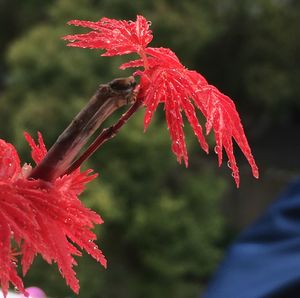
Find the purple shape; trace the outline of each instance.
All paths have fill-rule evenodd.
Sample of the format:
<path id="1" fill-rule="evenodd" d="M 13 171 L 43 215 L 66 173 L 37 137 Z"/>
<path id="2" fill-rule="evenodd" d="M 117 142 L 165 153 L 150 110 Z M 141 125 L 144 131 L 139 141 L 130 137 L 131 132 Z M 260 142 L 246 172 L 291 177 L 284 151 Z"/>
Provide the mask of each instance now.
<path id="1" fill-rule="evenodd" d="M 26 291 L 31 295 L 28 297 L 33 298 L 47 298 L 45 293 L 44 292 L 44 291 L 37 287 L 28 287 L 30 288 L 26 288 Z M 20 298 L 29 298 L 22 295 L 21 295 Z"/>

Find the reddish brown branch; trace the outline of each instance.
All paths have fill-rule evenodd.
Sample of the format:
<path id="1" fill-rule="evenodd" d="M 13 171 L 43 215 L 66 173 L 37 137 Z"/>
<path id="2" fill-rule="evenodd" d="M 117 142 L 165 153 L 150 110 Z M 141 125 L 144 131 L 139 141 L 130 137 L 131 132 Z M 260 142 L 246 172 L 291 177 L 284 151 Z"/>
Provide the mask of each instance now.
<path id="1" fill-rule="evenodd" d="M 50 181 L 63 174 L 75 158 L 81 149 L 86 143 L 93 133 L 98 129 L 105 119 L 111 115 L 117 109 L 133 101 L 135 95 L 134 91 L 135 81 L 133 77 L 124 78 L 116 79 L 107 84 L 100 85 L 100 86 L 95 94 L 88 103 L 73 120 L 70 124 L 58 138 L 45 157 L 42 162 L 33 169 L 29 177 L 33 179 L 42 179 L 48 181 Z"/>
<path id="2" fill-rule="evenodd" d="M 104 143 L 115 136 L 119 130 L 127 121 L 138 109 L 141 106 L 142 102 L 141 100 L 137 99 L 127 112 L 122 115 L 118 122 L 108 128 L 103 129 L 102 133 L 101 133 L 87 149 L 67 170 L 64 174 L 69 174 L 79 167 L 80 167 L 83 162 L 87 159 Z"/>

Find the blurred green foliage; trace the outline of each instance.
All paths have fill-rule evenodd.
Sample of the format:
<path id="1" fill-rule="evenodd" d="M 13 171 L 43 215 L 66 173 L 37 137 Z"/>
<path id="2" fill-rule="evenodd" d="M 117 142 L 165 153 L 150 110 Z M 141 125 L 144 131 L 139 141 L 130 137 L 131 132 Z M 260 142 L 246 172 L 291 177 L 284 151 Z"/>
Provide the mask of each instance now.
<path id="1" fill-rule="evenodd" d="M 298 81 L 299 75 L 299 47 L 300 13 L 298 1 L 255 0 L 201 1 L 148 0 L 133 1 L 111 0 L 79 0 L 17 1 L 5 0 L 0 3 L 1 36 L 0 45 L 0 75 L 2 88 L 0 95 L 0 137 L 14 143 L 25 161 L 29 161 L 29 151 L 22 135 L 22 131 L 28 131 L 34 135 L 41 130 L 48 148 L 96 89 L 98 84 L 109 81 L 115 77 L 129 75 L 117 68 L 124 58 L 100 58 L 99 52 L 66 47 L 60 37 L 80 30 L 65 25 L 70 19 L 83 19 L 96 20 L 103 16 L 121 19 L 135 19 L 136 14 L 141 14 L 151 20 L 154 37 L 153 45 L 173 48 L 186 66 L 200 71 L 214 84 L 234 98 L 238 98 L 237 107 L 244 114 L 246 131 L 254 126 L 248 115 L 255 112 L 256 126 L 265 128 L 265 121 L 271 126 L 274 117 L 291 121 L 296 110 L 300 110 Z M 188 297 L 196 297 L 214 269 L 222 253 L 224 238 L 224 221 L 220 213 L 220 198 L 224 192 L 226 183 L 217 170 L 215 156 L 212 161 L 202 153 L 189 131 L 190 166 L 188 170 L 178 166 L 170 150 L 170 141 L 161 111 L 147 133 L 143 133 L 143 111 L 140 111 L 113 140 L 109 142 L 89 161 L 88 166 L 100 172 L 101 176 L 89 186 L 82 198 L 88 206 L 100 212 L 106 223 L 97 229 L 99 243 L 108 259 L 108 270 L 104 270 L 87 256 L 79 260 L 78 276 L 81 284 L 80 297 L 91 298 Z M 43 287 L 51 297 L 64 297 L 71 294 L 59 276 L 58 270 L 39 259 L 34 264 L 26 278 L 28 285 L 34 284 Z"/>

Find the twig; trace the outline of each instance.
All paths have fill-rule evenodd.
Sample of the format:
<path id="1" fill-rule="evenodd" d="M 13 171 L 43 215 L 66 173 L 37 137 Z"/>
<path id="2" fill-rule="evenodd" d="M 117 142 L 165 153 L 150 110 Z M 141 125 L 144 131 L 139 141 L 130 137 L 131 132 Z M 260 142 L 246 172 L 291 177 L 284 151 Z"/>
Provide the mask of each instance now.
<path id="1" fill-rule="evenodd" d="M 135 81 L 133 77 L 115 79 L 107 84 L 100 85 L 97 91 L 88 103 L 71 122 L 70 124 L 59 137 L 40 164 L 35 167 L 28 178 L 50 181 L 62 175 L 70 165 L 76 156 L 91 136 L 112 113 L 119 108 L 129 103 L 132 103 L 134 99 L 135 93 L 134 94 Z"/>
<path id="2" fill-rule="evenodd" d="M 127 121 L 138 109 L 141 105 L 143 100 L 137 99 L 127 112 L 122 115 L 118 122 L 108 128 L 103 129 L 101 133 L 87 149 L 66 171 L 64 174 L 69 174 L 81 166 L 82 163 L 88 158 L 104 143 L 115 136 L 119 130 Z"/>

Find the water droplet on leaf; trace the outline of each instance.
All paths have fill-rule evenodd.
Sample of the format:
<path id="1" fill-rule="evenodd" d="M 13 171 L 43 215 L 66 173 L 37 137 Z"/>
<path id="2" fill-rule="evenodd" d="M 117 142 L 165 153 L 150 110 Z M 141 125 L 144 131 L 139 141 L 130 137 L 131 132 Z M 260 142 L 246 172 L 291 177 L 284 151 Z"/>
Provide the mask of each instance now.
<path id="1" fill-rule="evenodd" d="M 233 178 L 238 178 L 239 176 L 239 174 L 235 172 L 231 172 L 233 173 L 231 174 Z"/>
<path id="2" fill-rule="evenodd" d="M 114 37 L 118 37 L 116 36 L 120 35 L 120 30 L 118 29 L 114 29 L 112 32 Z"/>
<path id="3" fill-rule="evenodd" d="M 217 155 L 219 153 L 219 149 L 220 147 L 219 146 L 215 146 L 214 149 L 214 151 Z"/>

